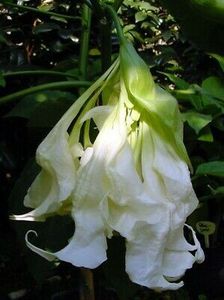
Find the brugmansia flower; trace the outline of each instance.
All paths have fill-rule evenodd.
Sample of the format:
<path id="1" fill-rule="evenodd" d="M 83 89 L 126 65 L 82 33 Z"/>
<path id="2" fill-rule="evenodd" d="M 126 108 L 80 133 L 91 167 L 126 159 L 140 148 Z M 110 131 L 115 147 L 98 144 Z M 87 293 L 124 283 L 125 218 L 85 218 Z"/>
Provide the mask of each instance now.
<path id="1" fill-rule="evenodd" d="M 84 93 L 65 114 L 37 149 L 37 160 L 42 170 L 31 186 L 24 201 L 25 206 L 35 208 L 27 214 L 12 217 L 17 220 L 40 221 L 53 214 L 70 213 L 75 223 L 75 233 L 65 248 L 55 253 L 48 252 L 31 244 L 26 236 L 27 245 L 34 251 L 49 260 L 60 259 L 81 267 L 94 268 L 106 260 L 107 238 L 112 238 L 113 232 L 117 232 L 126 239 L 126 271 L 133 282 L 156 290 L 177 289 L 183 285 L 183 281 L 177 282 L 192 265 L 195 261 L 202 262 L 204 258 L 203 252 L 192 228 L 185 224 L 186 219 L 199 204 L 192 187 L 188 167 L 190 163 L 183 143 L 182 124 L 176 100 L 154 82 L 147 66 L 138 55 L 131 44 L 123 41 L 121 44 L 119 57 L 107 72 Z M 98 134 L 93 142 L 89 135 L 89 129 L 93 123 L 98 129 Z M 193 243 L 188 243 L 183 235 L 184 227 L 192 233 Z"/>

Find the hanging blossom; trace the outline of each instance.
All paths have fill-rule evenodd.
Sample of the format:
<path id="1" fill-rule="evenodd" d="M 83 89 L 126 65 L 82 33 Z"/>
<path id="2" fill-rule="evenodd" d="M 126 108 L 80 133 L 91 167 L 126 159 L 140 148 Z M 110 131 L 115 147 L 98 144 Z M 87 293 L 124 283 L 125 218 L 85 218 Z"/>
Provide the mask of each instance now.
<path id="1" fill-rule="evenodd" d="M 67 246 L 61 250 L 53 253 L 39 248 L 30 243 L 26 234 L 26 243 L 29 248 L 50 261 L 59 259 L 80 267 L 95 268 L 106 260 L 107 238 L 111 238 L 114 232 L 118 232 L 126 241 L 126 271 L 133 282 L 157 290 L 175 290 L 183 286 L 183 282 L 179 280 L 195 261 L 201 263 L 204 259 L 203 252 L 192 228 L 185 224 L 187 218 L 197 207 L 198 201 L 192 187 L 188 167 L 190 163 L 183 141 L 183 129 L 177 102 L 171 95 L 154 83 L 147 66 L 129 42 L 123 41 L 120 47 L 120 53 L 118 58 L 107 72 L 90 87 L 71 107 L 60 120 L 37 149 L 36 159 L 42 169 L 29 189 L 24 201 L 24 205 L 33 208 L 28 214 L 12 216 L 14 220 L 43 221 L 49 216 L 56 214 L 71 214 L 75 224 L 75 231 Z M 93 121 L 98 130 L 94 143 L 90 141 L 89 130 Z M 184 227 L 192 233 L 193 243 L 188 243 L 184 236 Z M 101 105 L 96 105 L 99 101 L 101 95 Z"/>

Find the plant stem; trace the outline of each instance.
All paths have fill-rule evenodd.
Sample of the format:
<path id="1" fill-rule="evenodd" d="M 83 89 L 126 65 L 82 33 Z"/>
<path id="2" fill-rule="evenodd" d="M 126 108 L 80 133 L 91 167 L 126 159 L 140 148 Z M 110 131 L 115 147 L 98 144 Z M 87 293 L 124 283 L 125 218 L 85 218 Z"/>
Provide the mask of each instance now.
<path id="1" fill-rule="evenodd" d="M 88 5 L 84 3 L 82 9 L 82 32 L 80 50 L 80 57 L 79 55 L 80 60 L 79 69 L 80 73 L 80 77 L 82 80 L 86 80 L 87 78 L 88 60 L 89 44 L 91 25 L 91 18 L 92 12 Z M 95 300 L 94 288 L 93 275 L 91 270 L 83 268 L 81 268 L 81 272 L 83 281 L 82 289 L 80 289 L 80 300 Z M 80 91 L 82 94 L 82 89 Z"/>
<path id="2" fill-rule="evenodd" d="M 35 75 L 50 75 L 57 76 L 70 77 L 77 78 L 77 75 L 70 74 L 65 72 L 52 71 L 44 70 L 28 70 L 26 71 L 22 71 L 10 72 L 2 73 L 2 76 L 5 77 L 18 76 Z"/>
<path id="3" fill-rule="evenodd" d="M 81 79 L 86 80 L 87 76 L 88 60 L 89 43 L 91 24 L 91 9 L 85 4 L 83 4 L 82 15 L 82 33 L 80 49 L 80 65 L 79 63 L 80 77 Z"/>
<path id="4" fill-rule="evenodd" d="M 93 275 L 92 271 L 88 269 L 84 268 L 81 268 L 81 273 L 84 280 L 84 283 L 85 285 L 82 291 L 80 296 L 80 300 L 95 300 L 94 286 Z"/>
<path id="5" fill-rule="evenodd" d="M 56 82 L 44 84 L 33 87 L 28 88 L 8 95 L 0 98 L 0 104 L 2 104 L 10 102 L 22 97 L 23 97 L 31 93 L 37 92 L 45 90 L 54 89 L 64 89 L 73 87 L 79 87 L 84 86 L 82 87 L 87 87 L 91 85 L 91 82 L 85 81 L 62 81 L 60 82 Z"/>
<path id="6" fill-rule="evenodd" d="M 81 19 L 80 17 L 75 17 L 67 15 L 56 13 L 48 11 L 46 11 L 39 9 L 27 6 L 14 4 L 14 3 L 7 2 L 3 2 L 4 5 L 18 8 L 18 9 L 30 11 L 35 12 L 41 14 L 49 15 L 52 16 L 60 18 L 62 18 L 70 20 L 74 20 Z"/>
<path id="7" fill-rule="evenodd" d="M 125 37 L 121 26 L 120 23 L 119 19 L 116 12 L 112 6 L 108 5 L 104 5 L 105 10 L 107 11 L 114 23 L 117 33 L 119 40 L 120 43 L 124 43 L 126 42 L 126 38 Z"/>

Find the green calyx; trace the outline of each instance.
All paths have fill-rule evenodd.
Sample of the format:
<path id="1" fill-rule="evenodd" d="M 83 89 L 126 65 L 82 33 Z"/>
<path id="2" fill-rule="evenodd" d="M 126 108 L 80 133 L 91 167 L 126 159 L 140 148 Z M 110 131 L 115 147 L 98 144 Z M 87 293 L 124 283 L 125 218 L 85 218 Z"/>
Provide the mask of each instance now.
<path id="1" fill-rule="evenodd" d="M 170 94 L 156 85 L 148 67 L 146 64 L 138 54 L 131 43 L 123 41 L 120 46 L 120 67 L 121 77 L 124 82 L 125 88 L 127 92 L 129 101 L 130 101 L 136 111 L 140 112 L 140 120 L 144 120 L 147 124 L 154 129 L 164 141 L 171 146 L 182 159 L 190 165 L 190 162 L 183 142 L 182 131 L 182 123 L 177 102 Z"/>
<path id="2" fill-rule="evenodd" d="M 148 67 L 142 59 L 137 53 L 133 46 L 130 42 L 126 41 L 126 42 L 121 44 L 120 49 L 120 60 L 121 76 L 123 77 L 127 91 L 131 100 L 132 100 L 134 105 L 140 103 L 144 102 L 146 98 L 151 99 L 154 95 L 154 91 L 155 85 L 151 74 Z"/>

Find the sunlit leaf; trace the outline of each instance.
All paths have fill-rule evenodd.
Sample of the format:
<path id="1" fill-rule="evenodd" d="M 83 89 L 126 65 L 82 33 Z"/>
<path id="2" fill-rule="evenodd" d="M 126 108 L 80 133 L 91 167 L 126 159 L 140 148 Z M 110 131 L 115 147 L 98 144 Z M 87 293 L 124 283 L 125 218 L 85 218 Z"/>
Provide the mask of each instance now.
<path id="1" fill-rule="evenodd" d="M 198 138 L 197 138 L 199 141 L 208 142 L 212 143 L 214 140 L 212 132 L 210 128 L 208 127 L 206 127 L 202 129 Z"/>
<path id="2" fill-rule="evenodd" d="M 135 25 L 134 24 L 130 24 L 125 26 L 124 25 L 123 32 L 126 33 L 135 28 Z"/>
<path id="3" fill-rule="evenodd" d="M 165 75 L 165 76 L 169 78 L 169 80 L 175 84 L 178 89 L 188 89 L 190 85 L 190 84 L 181 78 L 173 74 L 164 72 L 160 72 L 160 73 Z"/>
<path id="4" fill-rule="evenodd" d="M 137 1 L 139 9 L 144 10 L 155 10 L 153 11 L 158 10 L 158 8 L 154 6 L 153 7 L 150 3 L 143 1 Z"/>
<path id="5" fill-rule="evenodd" d="M 141 11 L 140 11 L 136 13 L 135 16 L 135 21 L 138 22 L 145 20 L 147 18 L 147 14 Z"/>
<path id="6" fill-rule="evenodd" d="M 209 115 L 201 114 L 194 111 L 189 111 L 187 112 L 182 114 L 183 118 L 184 121 L 188 121 L 187 122 L 191 128 L 193 128 L 197 135 L 200 131 L 200 130 L 210 123 L 212 121 L 212 117 Z"/>

